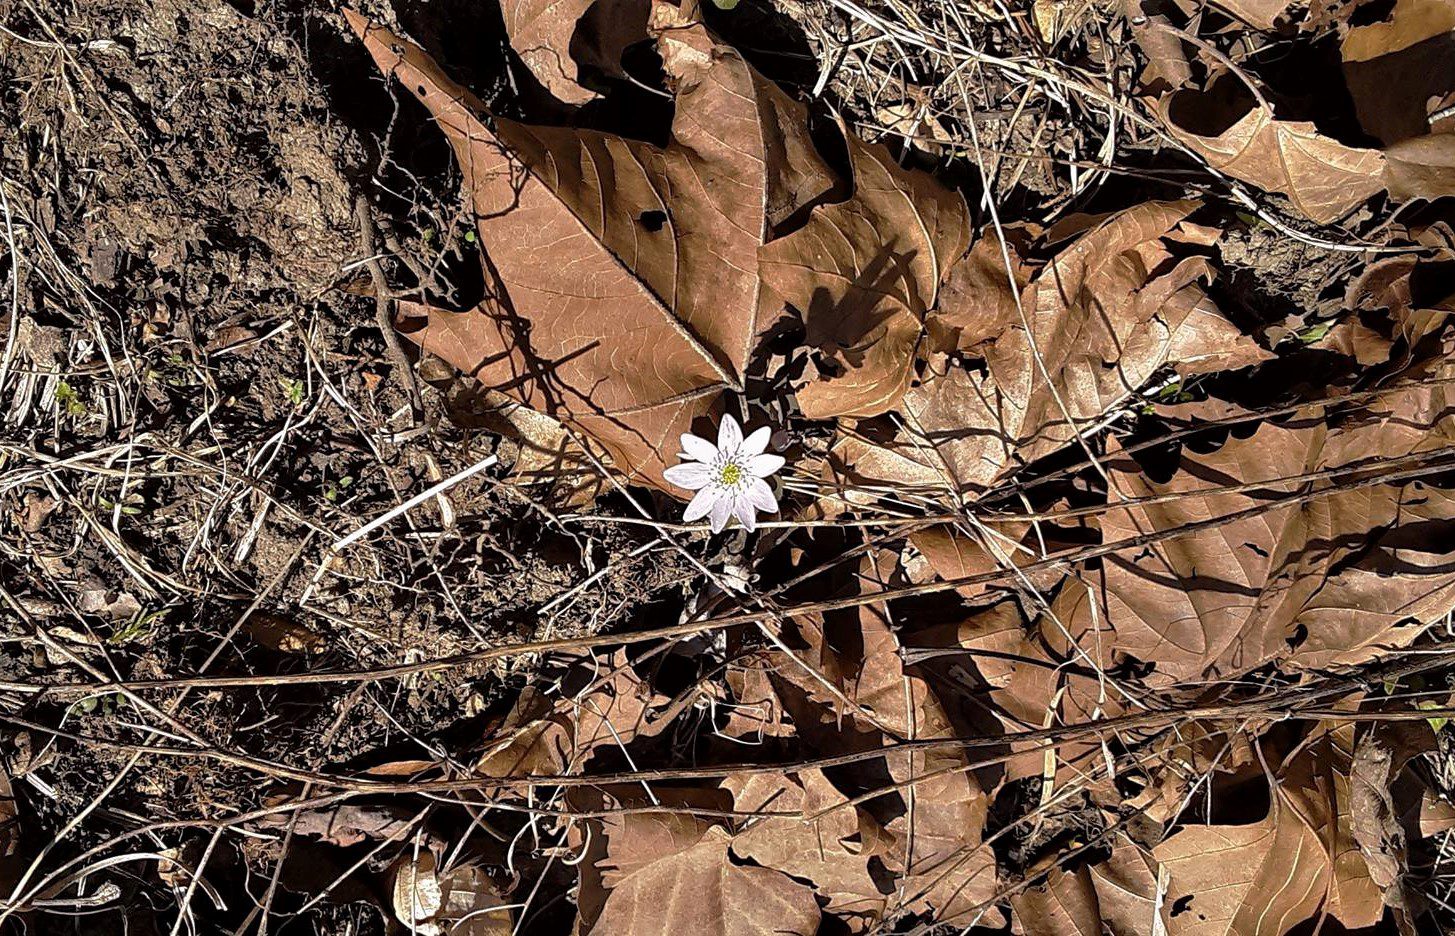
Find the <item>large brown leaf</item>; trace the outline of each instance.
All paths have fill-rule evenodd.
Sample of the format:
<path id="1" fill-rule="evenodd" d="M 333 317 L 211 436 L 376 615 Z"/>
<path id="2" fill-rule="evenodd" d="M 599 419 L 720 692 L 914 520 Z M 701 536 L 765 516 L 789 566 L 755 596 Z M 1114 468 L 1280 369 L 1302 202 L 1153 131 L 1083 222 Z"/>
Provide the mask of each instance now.
<path id="1" fill-rule="evenodd" d="M 1207 160 L 1209 166 L 1262 189 L 1286 195 L 1298 210 L 1315 222 L 1332 223 L 1383 188 L 1384 156 L 1378 151 L 1347 146 L 1319 132 L 1311 122 L 1276 119 L 1272 110 L 1243 93 L 1224 100 L 1217 85 L 1210 93 L 1182 91 L 1159 100 L 1158 112 L 1171 135 Z"/>
<path id="2" fill-rule="evenodd" d="M 1157 663 L 1156 678 L 1171 681 L 1237 674 L 1276 658 L 1307 668 L 1359 663 L 1413 639 L 1427 622 L 1455 607 L 1455 494 L 1418 483 L 1351 489 L 1109 556 L 1103 561 L 1104 603 L 1100 633 L 1080 637 L 1081 645 Z M 1263 424 L 1249 439 L 1234 438 L 1206 456 L 1184 451 L 1180 470 L 1164 485 L 1152 481 L 1130 459 L 1111 458 L 1112 483 L 1127 496 L 1178 494 L 1173 501 L 1108 510 L 1101 523 L 1108 542 L 1186 526 L 1247 509 L 1269 496 L 1266 492 L 1218 493 L 1210 489 L 1362 464 L 1449 447 L 1455 438 L 1455 416 L 1446 387 L 1436 385 L 1410 389 L 1330 427 L 1318 415 L 1286 425 Z"/>
<path id="3" fill-rule="evenodd" d="M 818 929 L 821 915 L 812 890 L 776 870 L 735 864 L 729 856 L 730 835 L 718 827 L 712 827 L 690 848 L 665 854 L 634 869 L 614 886 L 591 932 L 592 936 L 678 936 L 691 933 L 706 936 L 757 936 L 766 932 L 788 936 L 814 936 Z"/>
<path id="4" fill-rule="evenodd" d="M 839 690 L 836 697 L 794 663 L 781 659 L 773 679 L 784 708 L 792 715 L 800 738 L 811 747 L 826 752 L 873 749 L 897 738 L 936 738 L 955 734 L 948 711 L 925 674 L 903 662 L 897 637 L 882 606 L 868 604 L 851 613 L 799 620 L 798 637 L 809 646 L 799 655 Z M 867 813 L 891 813 L 876 834 L 890 843 L 880 856 L 884 866 L 898 877 L 902 908 L 966 925 L 976 918 L 983 926 L 998 918 L 993 909 L 981 909 L 996 892 L 997 876 L 993 854 L 980 840 L 989 804 L 961 749 L 932 749 L 885 757 L 889 779 L 903 786 L 865 807 Z M 860 593 L 883 590 L 896 561 L 894 554 L 885 554 L 882 566 L 867 558 L 861 561 Z M 884 783 L 884 774 L 876 771 L 859 779 L 873 787 Z"/>
<path id="5" fill-rule="evenodd" d="M 833 180 L 808 139 L 803 109 L 700 26 L 674 21 L 676 8 L 664 3 L 653 10 L 660 54 L 678 96 L 672 141 L 662 148 L 605 134 L 497 120 L 488 129 L 478 100 L 448 78 L 420 49 L 350 13 L 350 18 L 380 68 L 419 96 L 453 145 L 475 209 L 492 292 L 478 308 L 462 315 L 404 302 L 400 311 L 412 339 L 479 380 L 567 421 L 602 444 L 623 472 L 660 485 L 664 453 L 724 389 L 740 387 L 754 339 L 781 305 L 759 282 L 757 252 L 774 225 L 829 188 Z"/>
<path id="6" fill-rule="evenodd" d="M 1279 936 L 1323 910 L 1351 929 L 1374 925 L 1384 913 L 1378 890 L 1369 882 L 1369 873 L 1350 838 L 1347 817 L 1349 802 L 1342 797 L 1348 789 L 1347 740 L 1328 734 L 1313 739 L 1269 779 L 1270 811 L 1262 820 L 1250 825 L 1191 825 L 1183 828 L 1153 849 L 1153 856 L 1165 866 L 1169 880 L 1165 903 L 1175 908 L 1168 922 L 1168 936 Z"/>
<path id="7" fill-rule="evenodd" d="M 1160 368 L 1169 364 L 1184 374 L 1242 367 L 1268 356 L 1218 313 L 1198 284 L 1212 272 L 1202 257 L 1175 258 L 1169 248 L 1178 241 L 1206 242 L 1207 231 L 1185 222 L 1195 202 L 1147 202 L 1102 221 L 1063 250 L 1028 286 L 1020 301 L 1030 332 L 1018 320 L 988 347 L 986 376 L 956 367 L 907 394 L 904 408 L 911 427 L 924 435 L 922 445 L 930 445 L 961 488 L 981 488 L 1006 473 L 1014 461 L 1029 462 L 1074 440 L 1077 431 L 1128 400 Z"/>
<path id="8" fill-rule="evenodd" d="M 824 362 L 797 393 L 801 409 L 810 418 L 877 415 L 894 408 L 908 388 L 926 313 L 935 306 L 940 287 L 951 265 L 969 246 L 969 213 L 963 198 L 923 173 L 899 167 L 882 145 L 863 143 L 846 130 L 854 190 L 848 201 L 815 208 L 805 227 L 762 248 L 763 276 L 781 296 L 803 314 L 807 344 L 819 350 Z"/>

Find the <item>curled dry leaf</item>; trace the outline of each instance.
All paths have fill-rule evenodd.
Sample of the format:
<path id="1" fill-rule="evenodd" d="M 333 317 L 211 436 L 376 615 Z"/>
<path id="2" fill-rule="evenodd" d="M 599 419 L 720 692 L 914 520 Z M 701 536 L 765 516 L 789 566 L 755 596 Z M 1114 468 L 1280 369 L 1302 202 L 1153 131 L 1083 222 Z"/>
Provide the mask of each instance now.
<path id="1" fill-rule="evenodd" d="M 1225 77 L 1208 92 L 1181 91 L 1158 101 L 1158 112 L 1169 132 L 1214 168 L 1261 189 L 1285 195 L 1309 219 L 1319 223 L 1332 223 L 1384 188 L 1384 157 L 1379 151 L 1348 146 L 1321 133 L 1312 122 L 1277 119 L 1268 105 L 1253 99 L 1242 86 Z"/>
<path id="2" fill-rule="evenodd" d="M 822 918 L 812 889 L 775 870 L 734 863 L 729 854 L 730 835 L 719 827 L 712 827 L 690 848 L 664 855 L 645 863 L 621 879 L 611 891 L 595 924 L 590 931 L 591 936 L 676 936 L 687 933 L 709 936 L 756 936 L 765 932 L 788 936 L 815 936 Z"/>
<path id="3" fill-rule="evenodd" d="M 646 28 L 650 0 L 502 0 L 501 7 L 505 27 L 512 46 L 536 78 L 556 97 L 570 104 L 583 104 L 597 95 L 581 85 L 578 57 L 609 75 L 622 75 L 621 56 L 627 46 L 647 38 Z"/>
<path id="4" fill-rule="evenodd" d="M 740 388 L 755 338 L 782 305 L 759 279 L 758 251 L 776 225 L 833 186 L 834 179 L 809 140 L 804 109 L 699 25 L 681 23 L 675 6 L 661 2 L 653 7 L 653 28 L 677 106 L 671 141 L 663 148 L 601 133 L 496 120 L 492 131 L 476 98 L 449 78 L 417 47 L 352 13 L 348 17 L 378 65 L 421 99 L 454 147 L 477 218 L 491 292 L 478 308 L 462 314 L 402 302 L 402 327 L 410 338 L 466 373 L 568 423 L 603 447 L 620 470 L 636 480 L 662 485 L 663 455 L 695 418 L 708 413 L 723 390 Z"/>
<path id="5" fill-rule="evenodd" d="M 844 127 L 853 177 L 853 195 L 847 201 L 815 208 L 805 227 L 762 248 L 763 275 L 777 293 L 804 316 L 807 343 L 820 352 L 823 362 L 798 391 L 799 405 L 809 418 L 878 415 L 895 407 L 908 388 L 926 313 L 935 306 L 940 286 L 951 263 L 969 247 L 969 213 L 963 198 L 928 175 L 899 167 L 884 146 L 863 143 Z"/>

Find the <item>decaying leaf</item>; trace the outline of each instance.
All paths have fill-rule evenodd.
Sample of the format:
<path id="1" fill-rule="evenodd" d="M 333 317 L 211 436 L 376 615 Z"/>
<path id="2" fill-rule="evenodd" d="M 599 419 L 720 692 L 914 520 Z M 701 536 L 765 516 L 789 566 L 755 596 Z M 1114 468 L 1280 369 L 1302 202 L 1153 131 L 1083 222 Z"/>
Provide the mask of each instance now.
<path id="1" fill-rule="evenodd" d="M 1225 79 L 1208 92 L 1182 91 L 1158 102 L 1158 112 L 1170 133 L 1218 170 L 1261 189 L 1286 195 L 1297 209 L 1316 223 L 1333 223 L 1383 188 L 1384 157 L 1379 151 L 1348 146 L 1321 133 L 1312 122 L 1278 119 L 1270 107 L 1254 99 L 1238 84 L 1230 97 L 1223 91 L 1233 80 Z"/>
<path id="2" fill-rule="evenodd" d="M 476 215 L 492 292 L 477 309 L 460 314 L 403 302 L 401 325 L 410 338 L 482 382 L 570 423 L 605 447 L 618 468 L 634 479 L 658 485 L 678 435 L 711 409 L 721 391 L 740 386 L 756 336 L 781 310 L 781 302 L 759 281 L 758 252 L 775 225 L 833 186 L 833 178 L 809 141 L 804 109 L 699 25 L 680 23 L 675 5 L 655 5 L 652 23 L 668 78 L 676 90 L 677 116 L 670 144 L 661 148 L 606 134 L 496 120 L 487 128 L 479 101 L 448 78 L 420 49 L 351 13 L 350 21 L 380 68 L 420 97 L 454 147 Z"/>
<path id="3" fill-rule="evenodd" d="M 684 933 L 724 936 L 754 936 L 768 932 L 790 936 L 815 936 L 822 916 L 810 888 L 775 870 L 736 863 L 729 856 L 730 835 L 719 827 L 712 827 L 691 847 L 657 857 L 624 876 L 609 893 L 604 908 L 590 932 L 593 936 L 677 936 Z"/>

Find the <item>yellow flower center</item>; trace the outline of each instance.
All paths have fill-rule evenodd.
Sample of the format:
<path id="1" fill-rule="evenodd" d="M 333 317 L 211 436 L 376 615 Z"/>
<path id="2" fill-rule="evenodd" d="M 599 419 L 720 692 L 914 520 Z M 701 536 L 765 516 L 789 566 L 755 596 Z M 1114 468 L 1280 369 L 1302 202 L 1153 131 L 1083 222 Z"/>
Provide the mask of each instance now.
<path id="1" fill-rule="evenodd" d="M 735 487 L 743 478 L 743 468 L 738 464 L 734 462 L 728 462 L 721 467 L 719 480 L 722 484 L 729 487 Z"/>

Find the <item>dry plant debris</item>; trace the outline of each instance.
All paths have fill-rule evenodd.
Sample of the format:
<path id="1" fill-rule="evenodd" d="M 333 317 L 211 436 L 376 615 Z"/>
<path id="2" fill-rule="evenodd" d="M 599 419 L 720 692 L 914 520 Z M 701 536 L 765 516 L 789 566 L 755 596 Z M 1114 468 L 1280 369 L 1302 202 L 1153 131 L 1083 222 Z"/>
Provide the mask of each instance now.
<path id="1" fill-rule="evenodd" d="M 935 934 L 1265 936 L 1331 931 L 1411 935 L 1455 928 L 1455 670 L 1455 12 L 1446 0 L 1127 0 L 1123 3 L 606 0 L 327 4 L 205 1 L 197 24 L 174 3 L 107 0 L 125 43 L 96 35 L 86 13 L 1 2 L 0 118 L 0 333 L 0 613 L 12 654 L 0 669 L 0 923 L 45 932 L 63 915 L 95 914 L 101 931 L 269 933 L 297 919 L 326 934 Z M 223 69 L 259 126 L 242 134 L 166 103 L 196 92 L 144 56 Z M 246 179 L 211 188 L 208 138 L 267 156 Z M 282 69 L 305 93 L 276 121 L 248 69 Z"/>

